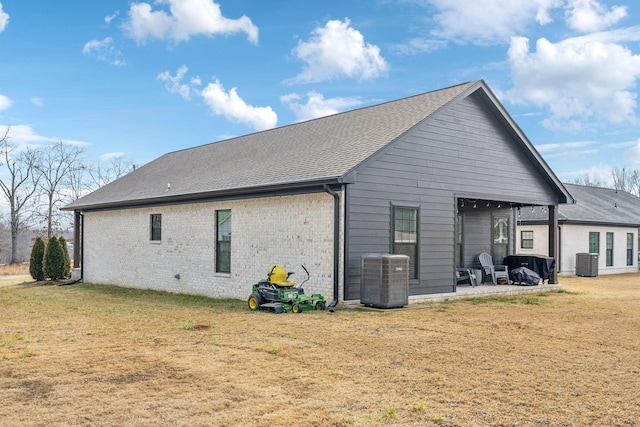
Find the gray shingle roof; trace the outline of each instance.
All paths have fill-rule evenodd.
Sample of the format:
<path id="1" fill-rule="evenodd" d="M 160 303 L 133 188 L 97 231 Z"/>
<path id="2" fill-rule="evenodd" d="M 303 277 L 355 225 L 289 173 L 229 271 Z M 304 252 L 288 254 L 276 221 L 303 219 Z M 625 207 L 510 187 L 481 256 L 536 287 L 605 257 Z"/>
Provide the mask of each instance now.
<path id="1" fill-rule="evenodd" d="M 575 204 L 561 204 L 558 208 L 558 222 L 568 222 L 602 224 L 621 225 L 640 227 L 640 198 L 624 191 L 607 188 L 587 186 L 572 184 L 563 184 L 575 200 Z M 548 215 L 537 209 L 532 212 L 528 208 L 523 208 L 520 217 L 523 222 L 532 221 L 547 221 Z"/>
<path id="2" fill-rule="evenodd" d="M 66 206 L 66 210 L 97 208 L 147 202 L 158 202 L 238 191 L 340 178 L 410 129 L 467 91 L 471 92 L 485 84 L 481 81 L 474 81 L 435 91 L 338 114 L 166 154 L 123 177 Z"/>

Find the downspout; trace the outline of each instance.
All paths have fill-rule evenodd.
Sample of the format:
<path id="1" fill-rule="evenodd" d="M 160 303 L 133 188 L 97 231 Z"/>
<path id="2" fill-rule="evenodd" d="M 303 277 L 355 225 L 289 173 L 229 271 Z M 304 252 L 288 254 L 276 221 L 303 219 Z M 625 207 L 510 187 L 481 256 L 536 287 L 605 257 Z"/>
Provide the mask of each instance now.
<path id="1" fill-rule="evenodd" d="M 331 190 L 327 184 L 324 184 L 323 189 L 334 198 L 334 232 L 333 279 L 333 301 L 329 304 L 328 309 L 329 312 L 334 312 L 338 302 L 339 290 L 339 273 L 340 231 L 340 225 L 339 221 L 340 217 L 340 205 L 339 196 L 335 191 Z"/>
<path id="2" fill-rule="evenodd" d="M 81 226 L 79 224 L 75 224 L 75 228 L 76 227 L 80 226 L 80 244 L 78 248 L 74 248 L 74 250 L 79 250 L 80 258 L 80 276 L 78 279 L 67 282 L 63 282 L 58 285 L 63 286 L 72 285 L 82 281 L 83 280 L 84 262 L 83 263 L 84 257 L 84 217 L 83 213 L 79 211 L 77 214 L 81 218 L 80 222 Z M 79 239 L 74 239 L 74 245 L 77 245 L 78 241 L 75 241 Z M 75 253 L 74 256 L 75 259 Z"/>

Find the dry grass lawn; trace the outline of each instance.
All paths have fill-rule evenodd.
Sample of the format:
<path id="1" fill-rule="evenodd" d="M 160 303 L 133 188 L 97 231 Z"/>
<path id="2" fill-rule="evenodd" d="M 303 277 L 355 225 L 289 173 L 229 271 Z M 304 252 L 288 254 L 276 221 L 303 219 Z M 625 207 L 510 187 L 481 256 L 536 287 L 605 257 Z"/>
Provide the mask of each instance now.
<path id="1" fill-rule="evenodd" d="M 91 285 L 56 286 L 10 285 L 11 278 L 0 279 L 0 426 L 25 426 L 158 426 L 264 426 L 287 425 L 320 426 L 640 426 L 640 274 L 562 279 L 563 292 L 437 303 L 393 311 L 347 310 L 280 314 L 248 311 L 243 301 L 219 300 Z"/>

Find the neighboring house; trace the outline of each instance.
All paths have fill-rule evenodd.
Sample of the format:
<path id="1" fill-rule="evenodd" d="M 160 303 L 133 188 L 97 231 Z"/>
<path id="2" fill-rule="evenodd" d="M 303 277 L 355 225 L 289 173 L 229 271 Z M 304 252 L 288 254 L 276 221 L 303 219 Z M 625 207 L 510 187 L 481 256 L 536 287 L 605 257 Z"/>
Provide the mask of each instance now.
<path id="1" fill-rule="evenodd" d="M 576 253 L 598 253 L 598 274 L 608 274 L 638 272 L 638 230 L 640 226 L 640 198 L 621 190 L 571 184 L 563 184 L 575 200 L 574 204 L 560 205 L 558 215 L 560 249 L 557 257 L 560 275 L 576 275 Z M 521 208 L 518 221 L 517 246 L 516 252 L 524 254 L 539 254 L 546 255 L 548 236 L 548 224 L 546 211 L 540 207 Z"/>
<path id="2" fill-rule="evenodd" d="M 184 150 L 169 153 L 65 207 L 76 212 L 76 266 L 81 266 L 84 281 L 244 299 L 249 295 L 252 283 L 266 276 L 268 265 L 278 263 L 295 272 L 294 281 L 302 280 L 301 263 L 307 266 L 312 276 L 306 287 L 309 292 L 321 292 L 332 301 L 359 300 L 361 257 L 368 253 L 401 253 L 410 256 L 410 299 L 417 302 L 421 295 L 456 291 L 455 267 L 476 265 L 479 252 L 491 252 L 498 261 L 515 250 L 515 213 L 517 206 L 546 206 L 554 225 L 557 204 L 571 202 L 572 198 L 484 82 L 475 81 L 411 97 Z M 552 236 L 557 227 L 549 226 Z"/>

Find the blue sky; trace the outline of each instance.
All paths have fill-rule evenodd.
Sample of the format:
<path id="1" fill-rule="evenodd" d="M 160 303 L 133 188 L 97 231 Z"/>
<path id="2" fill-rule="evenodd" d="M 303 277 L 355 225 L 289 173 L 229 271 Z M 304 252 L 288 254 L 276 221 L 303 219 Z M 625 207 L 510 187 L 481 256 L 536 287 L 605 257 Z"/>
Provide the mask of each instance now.
<path id="1" fill-rule="evenodd" d="M 84 146 L 90 164 L 121 155 L 140 165 L 168 152 L 479 79 L 485 80 L 562 181 L 569 181 L 587 174 L 608 183 L 612 166 L 640 169 L 640 128 L 637 81 L 640 76 L 640 6 L 633 1 L 559 0 L 384 0 L 377 1 L 325 0 L 320 2 L 225 0 L 71 1 L 1 0 L 0 5 L 0 131 L 10 125 L 12 142 L 21 145 L 63 141 Z"/>

